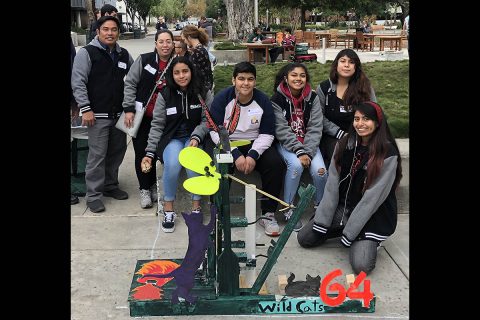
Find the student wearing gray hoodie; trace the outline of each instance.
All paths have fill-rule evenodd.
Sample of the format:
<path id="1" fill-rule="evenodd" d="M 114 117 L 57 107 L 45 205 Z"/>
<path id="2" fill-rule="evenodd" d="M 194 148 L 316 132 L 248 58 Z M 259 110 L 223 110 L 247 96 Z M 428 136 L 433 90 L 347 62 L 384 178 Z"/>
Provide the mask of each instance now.
<path id="1" fill-rule="evenodd" d="M 327 239 L 341 237 L 341 244 L 350 249 L 350 263 L 354 272 L 358 274 L 363 271 L 368 274 L 376 267 L 377 249 L 381 243 L 394 233 L 397 223 L 397 203 L 395 192 L 402 176 L 401 159 L 397 144 L 391 133 L 383 111 L 379 105 L 372 101 L 367 101 L 352 106 L 353 119 L 348 132 L 348 136 L 344 136 L 336 145 L 331 164 L 323 198 L 311 219 L 298 233 L 297 240 L 302 247 L 308 248 L 322 245 Z"/>
<path id="2" fill-rule="evenodd" d="M 275 136 L 278 141 L 276 147 L 286 164 L 287 168 L 284 180 L 284 201 L 292 205 L 299 185 L 303 171 L 308 169 L 316 189 L 315 206 L 321 201 L 327 177 L 327 171 L 319 146 L 322 135 L 323 123 L 323 116 L 319 100 L 316 93 L 312 90 L 309 82 L 310 78 L 306 66 L 297 62 L 284 65 L 276 75 L 275 86 L 276 91 L 271 99 L 275 115 Z M 299 231 L 303 225 L 300 219 L 294 227 L 294 231 Z M 291 209 L 285 213 L 286 220 L 290 219 L 294 210 Z"/>
<path id="3" fill-rule="evenodd" d="M 180 56 L 173 59 L 170 66 L 167 70 L 166 77 L 167 84 L 161 91 L 157 98 L 154 108 L 145 156 L 142 160 L 141 165 L 144 171 L 150 170 L 152 163 L 158 158 L 163 165 L 162 179 L 164 192 L 164 218 L 162 224 L 162 231 L 169 233 L 174 232 L 176 214 L 174 210 L 174 205 L 181 167 L 178 157 L 181 150 L 189 146 L 198 147 L 202 144 L 207 133 L 206 120 L 204 108 L 209 108 L 213 99 L 212 93 L 200 83 L 199 75 L 197 74 L 193 64 L 188 58 Z M 199 211 L 201 196 L 193 194 L 192 199 L 192 211 Z M 187 176 L 192 177 L 198 175 L 192 171 L 187 170 Z"/>

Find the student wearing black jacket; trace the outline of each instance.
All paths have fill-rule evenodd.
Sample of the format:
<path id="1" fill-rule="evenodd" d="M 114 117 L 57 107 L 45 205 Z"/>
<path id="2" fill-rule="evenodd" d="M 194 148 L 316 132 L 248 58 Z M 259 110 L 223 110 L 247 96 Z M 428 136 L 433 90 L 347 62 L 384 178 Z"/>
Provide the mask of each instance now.
<path id="1" fill-rule="evenodd" d="M 132 138 L 135 154 L 135 168 L 140 190 L 140 204 L 142 208 L 151 208 L 157 200 L 156 176 L 156 162 L 152 162 L 152 169 L 146 173 L 141 170 L 141 161 L 144 156 L 152 121 L 153 111 L 159 92 L 166 84 L 166 72 L 173 58 L 174 43 L 172 31 L 166 29 L 158 30 L 155 36 L 155 49 L 151 52 L 141 54 L 135 61 L 129 71 L 125 80 L 123 106 L 125 113 L 125 126 L 131 127 L 135 117 L 136 108 L 146 108 L 145 112 L 139 127 L 136 137 Z"/>
<path id="2" fill-rule="evenodd" d="M 341 244 L 350 248 L 350 263 L 356 275 L 361 272 L 370 273 L 375 267 L 377 255 L 377 247 L 390 236 L 394 233 L 397 222 L 397 203 L 395 192 L 402 176 L 400 153 L 397 144 L 391 134 L 383 112 L 379 105 L 372 101 L 368 101 L 353 106 L 354 119 L 348 135 L 344 137 L 337 143 L 332 161 L 329 169 L 329 173 L 323 197 L 313 217 L 298 233 L 297 240 L 302 247 L 308 248 L 321 245 L 328 239 L 341 236 Z"/>
<path id="3" fill-rule="evenodd" d="M 164 218 L 162 224 L 162 231 L 169 233 L 174 232 L 176 214 L 174 210 L 174 205 L 181 167 L 178 157 L 181 150 L 189 146 L 198 147 L 202 144 L 207 133 L 206 120 L 201 101 L 197 96 L 200 95 L 206 106 L 210 106 L 213 99 L 213 94 L 202 85 L 192 63 L 188 58 L 180 56 L 173 59 L 171 65 L 166 74 L 167 85 L 161 91 L 157 98 L 153 114 L 146 152 L 141 164 L 144 170 L 148 171 L 154 161 L 158 158 L 163 165 L 162 179 L 164 194 Z M 192 199 L 192 211 L 199 211 L 201 196 L 193 194 Z M 197 176 L 194 172 L 187 170 L 187 177 Z"/>

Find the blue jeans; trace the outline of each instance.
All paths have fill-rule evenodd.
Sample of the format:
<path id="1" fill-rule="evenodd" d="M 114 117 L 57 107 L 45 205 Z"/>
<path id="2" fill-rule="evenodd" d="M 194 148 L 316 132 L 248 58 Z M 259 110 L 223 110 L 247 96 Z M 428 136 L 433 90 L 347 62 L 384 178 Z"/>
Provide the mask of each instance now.
<path id="1" fill-rule="evenodd" d="M 190 140 L 189 136 L 184 138 L 176 139 L 172 139 L 168 144 L 164 150 L 163 155 L 164 164 L 162 182 L 163 182 L 164 196 L 164 201 L 174 201 L 178 185 L 180 172 L 183 166 L 179 162 L 178 157 L 181 150 L 189 145 Z M 191 170 L 186 169 L 187 177 L 189 178 L 199 175 Z M 201 195 L 192 194 L 192 200 L 201 200 Z"/>
<path id="2" fill-rule="evenodd" d="M 286 150 L 281 144 L 277 143 L 277 149 L 287 166 L 284 183 L 284 201 L 290 204 L 292 203 L 295 197 L 304 168 L 295 153 Z M 328 177 L 325 163 L 318 147 L 317 151 L 310 164 L 309 171 L 316 189 L 315 204 L 319 203 L 323 197 L 325 185 Z M 325 170 L 324 175 L 319 175 L 318 170 L 322 168 Z"/>

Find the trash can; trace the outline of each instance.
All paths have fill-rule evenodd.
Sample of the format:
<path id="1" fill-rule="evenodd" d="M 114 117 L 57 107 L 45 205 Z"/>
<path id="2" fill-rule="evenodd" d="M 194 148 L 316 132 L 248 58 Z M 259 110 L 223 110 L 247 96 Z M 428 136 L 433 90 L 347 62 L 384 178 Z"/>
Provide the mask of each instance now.
<path id="1" fill-rule="evenodd" d="M 135 29 L 133 29 L 133 38 L 136 39 L 140 39 L 141 37 L 141 29 L 139 28 Z"/>

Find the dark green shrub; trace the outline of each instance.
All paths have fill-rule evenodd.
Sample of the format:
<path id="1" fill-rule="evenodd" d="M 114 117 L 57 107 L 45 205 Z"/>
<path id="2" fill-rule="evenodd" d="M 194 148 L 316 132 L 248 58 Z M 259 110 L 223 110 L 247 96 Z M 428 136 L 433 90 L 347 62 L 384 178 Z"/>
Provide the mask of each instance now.
<path id="1" fill-rule="evenodd" d="M 224 42 L 219 42 L 214 45 L 214 49 L 217 50 L 237 50 L 246 49 L 246 46 L 242 45 L 240 45 L 231 41 L 222 41 Z"/>

